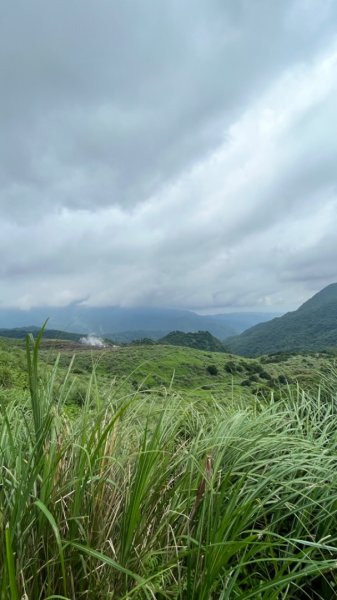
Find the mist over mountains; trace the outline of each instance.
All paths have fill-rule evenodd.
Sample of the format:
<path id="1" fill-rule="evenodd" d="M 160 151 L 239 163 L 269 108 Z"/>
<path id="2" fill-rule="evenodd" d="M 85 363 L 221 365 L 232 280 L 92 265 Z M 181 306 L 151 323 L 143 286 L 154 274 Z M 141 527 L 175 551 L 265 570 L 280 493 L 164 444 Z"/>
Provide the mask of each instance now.
<path id="1" fill-rule="evenodd" d="M 0 328 L 5 336 L 8 329 L 16 328 L 13 335 L 18 336 L 18 327 L 39 328 L 48 319 L 46 334 L 56 330 L 66 332 L 75 339 L 79 334 L 84 335 L 92 334 L 121 343 L 148 338 L 157 341 L 168 336 L 167 341 L 176 345 L 198 345 L 194 334 L 202 334 L 202 342 L 205 346 L 205 335 L 209 335 L 208 347 L 219 345 L 219 351 L 226 350 L 234 354 L 254 356 L 286 351 L 318 351 L 337 347 L 337 283 L 333 283 L 324 288 L 304 303 L 296 310 L 280 316 L 270 313 L 247 312 L 210 315 L 202 315 L 186 310 L 145 307 L 124 308 L 118 307 L 89 307 L 75 303 L 66 307 L 56 308 L 46 307 L 27 310 L 11 309 L 0 309 Z M 212 336 L 217 337 L 216 344 Z"/>
<path id="2" fill-rule="evenodd" d="M 156 308 L 148 307 L 127 308 L 113 307 L 88 307 L 75 303 L 65 307 L 50 307 L 34 308 L 29 310 L 5 309 L 0 309 L 0 328 L 6 328 L 40 326 L 45 320 L 49 319 L 47 328 L 85 334 L 92 333 L 122 341 L 126 341 L 148 337 L 155 340 L 159 339 L 171 331 L 179 330 L 185 332 L 207 331 L 222 340 L 237 334 L 258 323 L 269 320 L 275 317 L 275 313 L 264 313 L 254 312 L 211 315 L 200 315 L 194 312 L 186 310 Z"/>

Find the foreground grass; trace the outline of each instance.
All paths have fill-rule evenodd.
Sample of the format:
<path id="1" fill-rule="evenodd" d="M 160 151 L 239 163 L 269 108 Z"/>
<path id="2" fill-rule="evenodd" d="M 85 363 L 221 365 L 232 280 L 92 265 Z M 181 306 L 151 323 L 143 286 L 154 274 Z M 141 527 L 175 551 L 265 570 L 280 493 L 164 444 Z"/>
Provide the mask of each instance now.
<path id="1" fill-rule="evenodd" d="M 337 453 L 337 403 L 333 385 L 321 396 L 291 392 L 279 402 L 265 402 L 248 408 L 176 395 L 168 390 L 166 397 L 153 394 L 143 399 L 137 394 L 100 401 L 93 374 L 84 407 L 70 419 L 64 409 L 69 389 L 69 378 L 59 387 L 56 403 L 54 387 L 58 369 L 41 378 L 38 369 L 38 341 L 27 346 L 30 397 L 27 402 L 14 398 L 1 407 L 0 430 L 0 598 L 4 600 L 75 599 L 248 599 L 271 600 L 275 599 L 334 598 L 337 561 Z"/>

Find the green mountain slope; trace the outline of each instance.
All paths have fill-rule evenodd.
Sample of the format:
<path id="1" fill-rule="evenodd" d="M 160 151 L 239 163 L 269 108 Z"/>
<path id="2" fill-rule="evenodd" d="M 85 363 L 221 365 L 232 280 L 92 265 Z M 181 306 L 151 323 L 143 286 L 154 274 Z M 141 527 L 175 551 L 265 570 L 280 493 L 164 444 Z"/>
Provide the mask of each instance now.
<path id="1" fill-rule="evenodd" d="M 301 350 L 321 350 L 337 346 L 337 282 L 326 287 L 306 302 L 296 310 L 266 323 L 262 323 L 251 328 L 240 335 L 226 339 L 225 345 L 227 349 L 234 353 L 249 356 L 255 356 L 282 351 Z"/>
<path id="2" fill-rule="evenodd" d="M 179 331 L 174 331 L 159 340 L 159 343 L 177 346 L 183 346 L 211 352 L 225 352 L 224 345 L 215 337 L 207 331 L 190 332 L 186 333 Z"/>

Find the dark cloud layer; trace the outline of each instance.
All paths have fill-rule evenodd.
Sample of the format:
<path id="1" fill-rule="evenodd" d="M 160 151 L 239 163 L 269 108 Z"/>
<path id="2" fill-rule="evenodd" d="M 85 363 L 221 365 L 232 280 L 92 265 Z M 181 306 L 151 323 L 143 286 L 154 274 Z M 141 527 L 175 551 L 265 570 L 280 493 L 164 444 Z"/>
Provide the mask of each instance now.
<path id="1" fill-rule="evenodd" d="M 334 228 L 336 224 L 337 82 L 337 4 L 332 0 L 286 0 L 282 2 L 234 0 L 148 2 L 69 0 L 4 3 L 0 20 L 0 68 L 3 89 L 0 95 L 0 218 L 2 222 L 0 280 L 0 304 L 27 307 L 42 304 L 63 304 L 82 299 L 91 304 L 146 304 L 191 307 L 289 308 L 337 277 Z"/>

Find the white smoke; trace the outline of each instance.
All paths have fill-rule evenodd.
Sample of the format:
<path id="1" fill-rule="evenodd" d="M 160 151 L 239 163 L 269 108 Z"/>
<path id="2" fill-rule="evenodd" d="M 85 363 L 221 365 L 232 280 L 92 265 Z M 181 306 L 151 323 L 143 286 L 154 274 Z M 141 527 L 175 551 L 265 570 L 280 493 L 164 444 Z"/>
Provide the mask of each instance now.
<path id="1" fill-rule="evenodd" d="M 88 335 L 88 336 L 80 338 L 80 343 L 84 345 L 93 347 L 104 348 L 108 346 L 106 345 L 102 339 L 96 336 L 92 335 Z"/>

